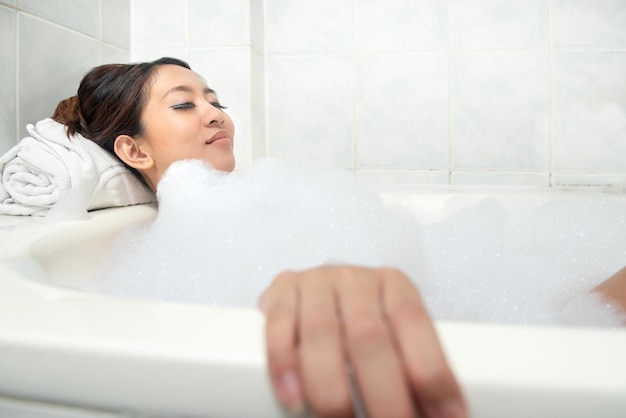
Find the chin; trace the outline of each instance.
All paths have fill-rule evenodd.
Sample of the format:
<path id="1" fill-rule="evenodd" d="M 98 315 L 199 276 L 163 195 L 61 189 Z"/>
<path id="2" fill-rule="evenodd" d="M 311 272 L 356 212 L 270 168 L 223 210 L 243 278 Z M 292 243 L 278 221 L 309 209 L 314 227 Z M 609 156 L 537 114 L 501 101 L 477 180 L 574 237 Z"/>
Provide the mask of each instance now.
<path id="1" fill-rule="evenodd" d="M 214 166 L 215 169 L 222 171 L 228 172 L 232 172 L 235 168 L 236 163 L 234 157 L 229 161 L 225 160 L 224 161 L 216 162 L 209 161 L 210 164 Z"/>

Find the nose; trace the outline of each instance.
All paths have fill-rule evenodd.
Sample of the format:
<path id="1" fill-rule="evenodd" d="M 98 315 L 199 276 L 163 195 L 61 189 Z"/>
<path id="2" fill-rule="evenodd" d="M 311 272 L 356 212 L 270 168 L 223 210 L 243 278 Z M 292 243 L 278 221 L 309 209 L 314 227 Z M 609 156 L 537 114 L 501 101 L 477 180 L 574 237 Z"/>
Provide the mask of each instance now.
<path id="1" fill-rule="evenodd" d="M 204 124 L 208 126 L 213 125 L 217 125 L 219 126 L 223 124 L 225 119 L 225 116 L 221 109 L 218 108 L 207 102 L 204 106 L 205 107 L 204 112 L 203 120 Z"/>

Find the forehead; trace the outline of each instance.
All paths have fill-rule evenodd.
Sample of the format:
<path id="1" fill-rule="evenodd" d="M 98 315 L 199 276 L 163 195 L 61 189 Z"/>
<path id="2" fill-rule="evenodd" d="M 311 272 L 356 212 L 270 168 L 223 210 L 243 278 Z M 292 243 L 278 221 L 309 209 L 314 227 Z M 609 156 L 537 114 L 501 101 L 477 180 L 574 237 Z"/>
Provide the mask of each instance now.
<path id="1" fill-rule="evenodd" d="M 180 66 L 167 64 L 158 67 L 155 71 L 152 84 L 150 88 L 151 95 L 165 94 L 169 90 L 175 87 L 182 86 L 187 86 L 195 89 L 204 90 L 207 86 L 203 78 L 191 70 Z"/>

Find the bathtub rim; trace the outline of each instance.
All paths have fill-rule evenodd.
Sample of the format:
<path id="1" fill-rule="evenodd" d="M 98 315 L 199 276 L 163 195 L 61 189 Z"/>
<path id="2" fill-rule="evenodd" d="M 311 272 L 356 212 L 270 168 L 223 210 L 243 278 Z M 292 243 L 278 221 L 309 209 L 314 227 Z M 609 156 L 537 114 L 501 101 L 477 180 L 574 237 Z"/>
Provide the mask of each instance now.
<path id="1" fill-rule="evenodd" d="M 26 288 L 12 294 L 1 292 L 0 306 L 11 300 L 20 308 L 11 310 L 20 320 L 9 321 L 4 314 L 0 319 L 0 392 L 4 396 L 112 411 L 127 411 L 165 415 L 203 416 L 208 408 L 222 416 L 283 416 L 273 397 L 267 376 L 264 351 L 263 316 L 254 309 L 214 307 L 148 300 L 114 298 L 104 295 L 89 295 L 30 282 Z M 626 331 L 596 328 L 507 325 L 436 321 L 435 326 L 451 365 L 463 387 L 474 417 L 511 416 L 587 416 L 595 410 L 594 416 L 617 417 L 626 406 L 626 363 L 611 361 L 622 357 L 626 349 Z M 41 302 L 42 297 L 64 304 L 64 309 L 40 307 L 35 315 L 33 301 Z M 248 401 L 243 403 L 231 394 L 235 390 Z M 198 385 L 211 390 L 213 397 L 208 397 Z M 533 401 L 538 396 L 545 398 L 539 406 Z M 209 338 L 210 333 L 222 335 L 222 339 Z M 510 411 L 511 404 L 517 406 L 516 414 Z M 82 316 L 70 318 L 77 310 Z M 607 412 L 598 415 L 598 408 Z M 2 277 L 6 270 L 0 266 Z"/>

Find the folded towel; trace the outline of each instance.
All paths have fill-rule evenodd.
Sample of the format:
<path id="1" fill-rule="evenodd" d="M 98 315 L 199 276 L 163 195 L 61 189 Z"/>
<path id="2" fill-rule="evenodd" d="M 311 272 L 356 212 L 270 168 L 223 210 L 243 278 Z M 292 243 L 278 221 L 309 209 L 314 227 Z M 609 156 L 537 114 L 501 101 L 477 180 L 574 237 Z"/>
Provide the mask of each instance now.
<path id="1" fill-rule="evenodd" d="M 26 128 L 31 136 L 23 138 L 20 142 L 0 158 L 0 171 L 2 175 L 0 186 L 0 214 L 45 216 L 54 208 L 71 205 L 71 211 L 86 211 L 105 208 L 147 203 L 156 201 L 154 194 L 111 154 L 93 142 L 77 134 L 68 139 L 65 126 L 48 118 L 38 122 L 35 127 L 30 123 Z"/>

